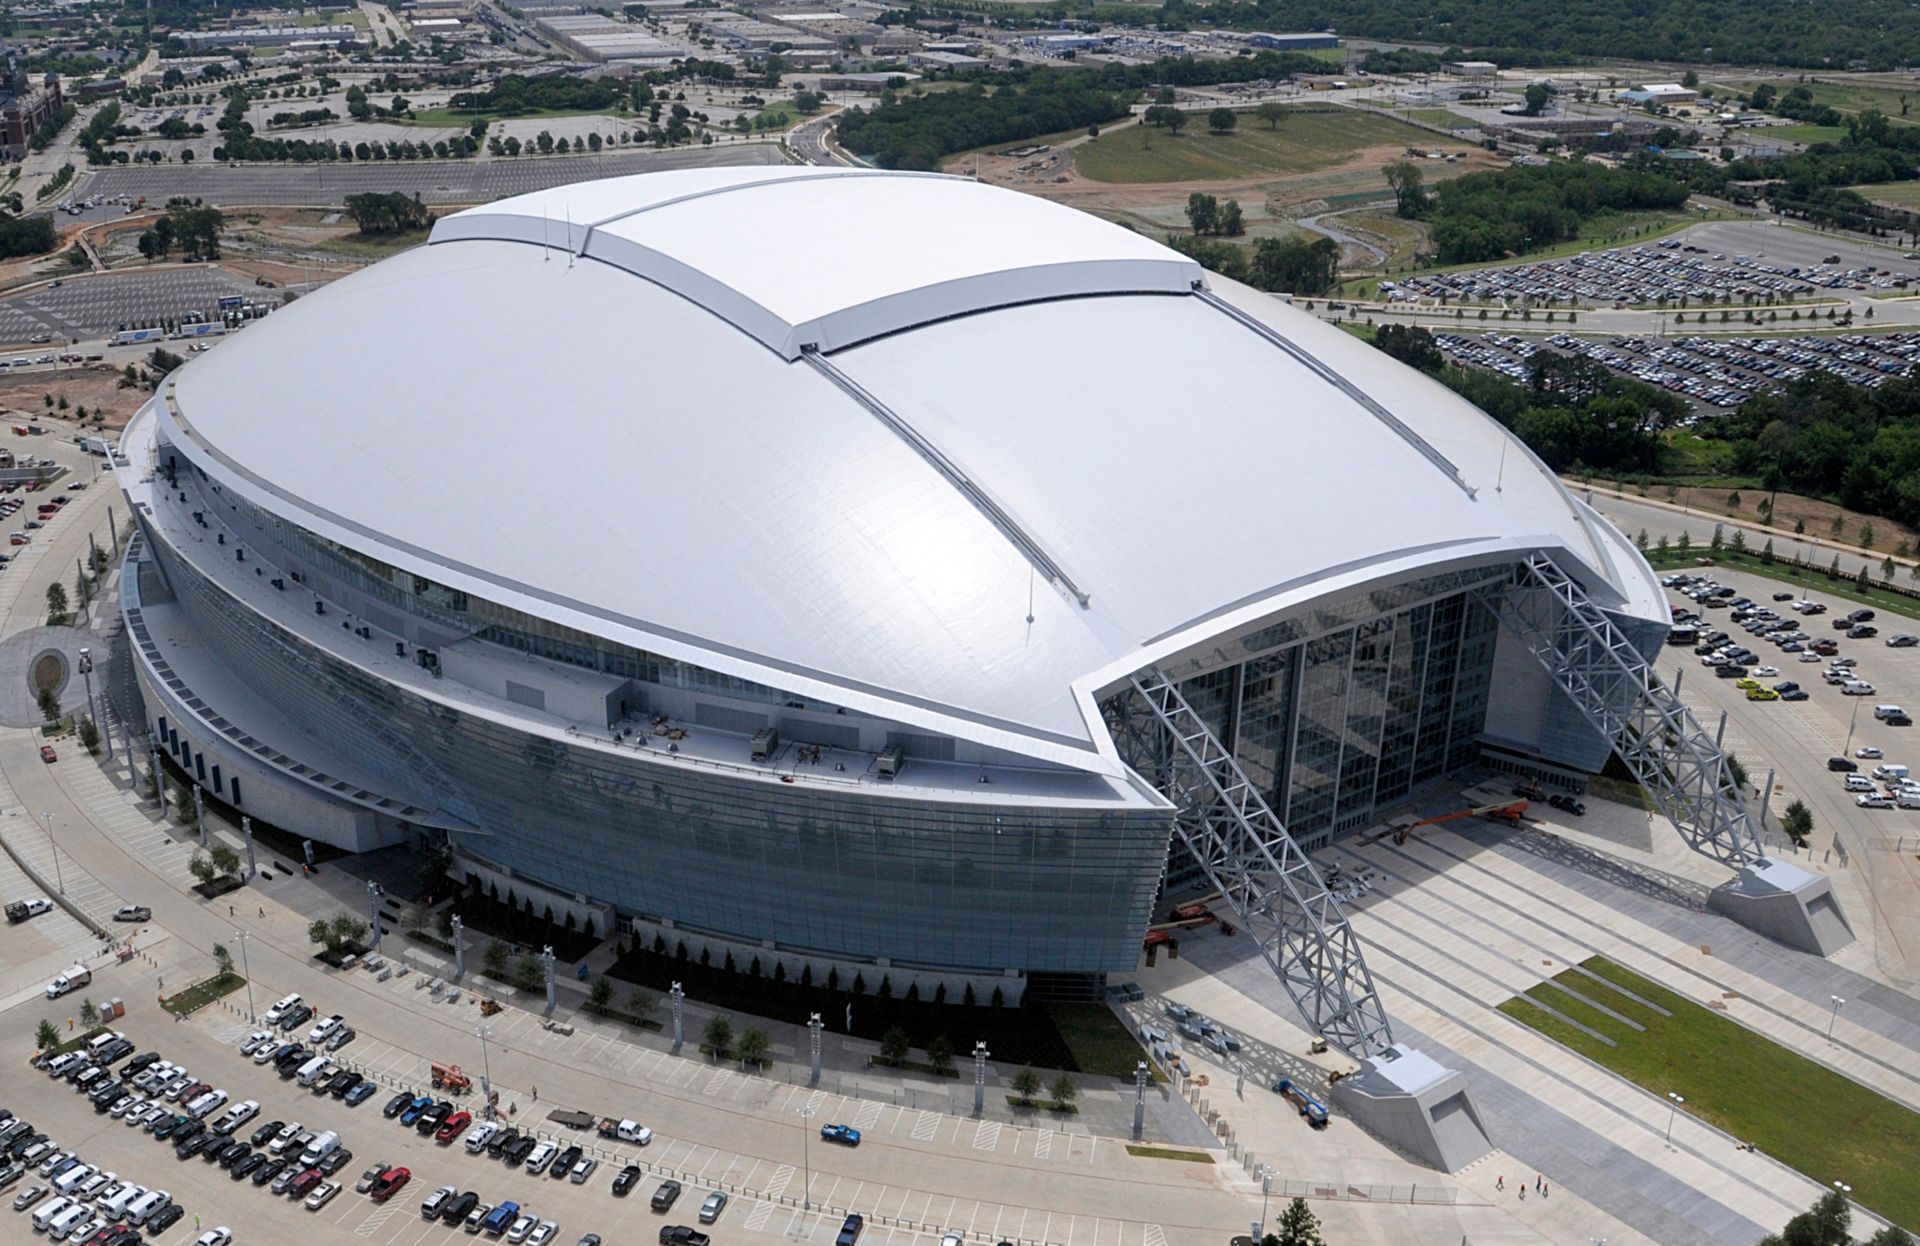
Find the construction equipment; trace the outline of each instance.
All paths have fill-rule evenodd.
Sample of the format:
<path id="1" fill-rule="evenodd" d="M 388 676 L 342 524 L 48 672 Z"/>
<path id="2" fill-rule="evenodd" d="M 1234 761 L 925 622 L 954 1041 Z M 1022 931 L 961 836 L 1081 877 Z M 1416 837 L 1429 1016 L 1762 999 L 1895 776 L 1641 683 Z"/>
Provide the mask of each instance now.
<path id="1" fill-rule="evenodd" d="M 1484 817 L 1490 821 L 1497 821 L 1516 828 L 1523 824 L 1528 806 L 1527 801 L 1521 800 L 1480 806 L 1433 817 L 1396 825 L 1393 833 L 1395 845 L 1403 845 L 1414 831 L 1420 828 L 1475 816 Z"/>
<path id="2" fill-rule="evenodd" d="M 481 1001 L 479 1005 L 482 1015 L 489 1017 L 502 1011 L 502 1006 L 495 1000 L 488 998 Z"/>
<path id="3" fill-rule="evenodd" d="M 1314 1128 L 1325 1128 L 1330 1120 L 1327 1108 L 1288 1078 L 1281 1078 L 1272 1086 L 1273 1090 L 1297 1108 L 1301 1116 Z"/>
<path id="4" fill-rule="evenodd" d="M 458 1065 L 445 1065 L 438 1063 L 431 1063 L 431 1078 L 432 1086 L 437 1089 L 444 1089 L 453 1094 L 463 1094 L 471 1087 L 471 1078 L 462 1072 Z"/>

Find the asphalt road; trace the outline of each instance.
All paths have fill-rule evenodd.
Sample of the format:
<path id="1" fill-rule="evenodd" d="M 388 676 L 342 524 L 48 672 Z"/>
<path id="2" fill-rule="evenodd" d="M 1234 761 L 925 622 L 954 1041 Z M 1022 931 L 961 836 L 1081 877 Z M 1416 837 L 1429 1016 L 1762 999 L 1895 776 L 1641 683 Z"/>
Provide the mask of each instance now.
<path id="1" fill-rule="evenodd" d="M 416 195 L 429 204 L 470 204 L 587 180 L 670 169 L 779 164 L 784 160 L 776 144 L 753 141 L 671 151 L 622 151 L 600 156 L 521 158 L 515 160 L 382 162 L 368 164 L 199 166 L 175 165 L 112 168 L 89 174 L 76 194 L 145 196 L 151 204 L 176 196 L 201 198 L 215 204 L 336 204 L 355 193 L 392 192 Z"/>

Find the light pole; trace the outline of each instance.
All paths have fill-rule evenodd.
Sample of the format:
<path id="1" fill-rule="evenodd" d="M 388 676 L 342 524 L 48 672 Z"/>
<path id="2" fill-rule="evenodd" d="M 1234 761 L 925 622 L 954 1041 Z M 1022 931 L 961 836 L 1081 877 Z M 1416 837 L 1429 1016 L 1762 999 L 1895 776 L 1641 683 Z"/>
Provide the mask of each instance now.
<path id="1" fill-rule="evenodd" d="M 1839 1007 L 1844 1005 L 1846 1001 L 1840 996 L 1830 996 L 1832 1007 L 1831 1006 L 1829 1028 L 1827 1036 L 1830 1043 L 1833 1037 L 1834 1024 L 1837 1019 L 1837 1012 Z"/>
<path id="2" fill-rule="evenodd" d="M 249 879 L 257 876 L 257 869 L 251 820 L 250 816 L 242 815 L 241 824 L 247 855 L 247 875 Z"/>
<path id="3" fill-rule="evenodd" d="M 89 647 L 81 647 L 78 656 L 78 668 L 83 677 L 88 705 L 88 717 L 98 725 L 99 717 L 96 711 L 91 685 L 91 675 L 93 664 Z M 104 733 L 108 758 L 112 760 L 113 754 L 111 730 Z"/>
<path id="4" fill-rule="evenodd" d="M 986 1063 L 990 1054 L 984 1041 L 977 1041 L 973 1051 L 975 1067 L 974 1093 L 974 1116 L 983 1115 L 984 1105 L 984 1088 L 986 1073 Z"/>
<path id="5" fill-rule="evenodd" d="M 60 893 L 64 895 L 64 885 L 57 846 L 53 837 L 52 824 L 53 814 L 49 812 L 43 812 L 42 817 L 46 824 L 49 847 L 55 866 L 57 883 Z"/>
<path id="6" fill-rule="evenodd" d="M 676 1055 L 680 1054 L 684 1040 L 682 1005 L 685 995 L 681 982 L 675 981 L 671 986 L 669 993 L 672 1011 L 673 1029 L 672 1054 Z"/>
<path id="7" fill-rule="evenodd" d="M 1268 1201 L 1273 1170 L 1270 1166 L 1262 1165 L 1259 1170 L 1262 1187 L 1262 1213 L 1259 1227 L 1256 1237 L 1256 1241 L 1263 1242 L 1265 1238 L 1265 1225 L 1268 1213 Z"/>
<path id="8" fill-rule="evenodd" d="M 490 1076 L 490 1057 L 487 1043 L 490 1036 L 490 1027 L 482 1026 L 475 1029 L 474 1033 L 480 1039 L 483 1055 L 483 1077 L 482 1082 L 484 1111 L 487 1118 L 492 1119 L 495 1115 Z"/>
<path id="9" fill-rule="evenodd" d="M 1843 747 L 1842 756 L 1851 756 L 1851 741 L 1853 737 L 1859 709 L 1863 698 L 1855 698 L 1854 707 L 1850 720 L 1846 743 Z"/>
<path id="10" fill-rule="evenodd" d="M 464 922 L 458 914 L 452 914 L 450 921 L 456 961 L 455 968 L 455 982 L 463 981 L 465 974 Z"/>
<path id="11" fill-rule="evenodd" d="M 803 1210 L 810 1210 L 810 1141 L 812 1130 L 810 1122 L 818 1109 L 810 1103 L 797 1110 L 797 1114 L 803 1119 L 803 1164 L 805 1183 L 803 1190 Z"/>
<path id="12" fill-rule="evenodd" d="M 204 809 L 203 789 L 196 783 L 193 787 L 193 798 L 196 827 L 198 834 L 200 847 L 204 849 L 208 847 L 208 833 Z"/>
<path id="13" fill-rule="evenodd" d="M 1852 1187 L 1842 1181 L 1837 1180 L 1832 1183 L 1835 1190 L 1841 1194 L 1843 1198 L 1850 1198 Z"/>
<path id="14" fill-rule="evenodd" d="M 810 1035 L 811 1067 L 809 1085 L 817 1084 L 821 1075 L 821 1057 L 823 1024 L 820 1013 L 811 1013 L 807 1025 Z"/>
<path id="15" fill-rule="evenodd" d="M 381 944 L 382 932 L 379 902 L 384 893 L 377 882 L 370 880 L 366 883 L 369 902 L 373 948 L 377 951 Z"/>
<path id="16" fill-rule="evenodd" d="M 242 948 L 243 974 L 246 980 L 248 1007 L 248 1013 L 250 1021 L 256 1021 L 254 1006 L 251 993 L 250 965 L 247 948 L 247 944 L 250 940 L 250 934 L 245 931 L 235 930 L 234 937 Z"/>
<path id="17" fill-rule="evenodd" d="M 1667 1097 L 1671 1100 L 1670 1118 L 1666 1138 L 1667 1145 L 1671 1148 L 1671 1135 L 1677 1113 L 1678 1107 L 1684 1104 L 1685 1100 L 1683 1096 L 1673 1092 L 1668 1092 Z"/>
<path id="18" fill-rule="evenodd" d="M 1145 1061 L 1141 1061 L 1136 1064 L 1135 1077 L 1136 1098 L 1133 1125 L 1133 1135 L 1137 1140 L 1143 1136 L 1144 1122 L 1145 1095 L 1149 1077 L 1149 1067 Z M 1264 1231 L 1260 1236 L 1264 1240 Z"/>

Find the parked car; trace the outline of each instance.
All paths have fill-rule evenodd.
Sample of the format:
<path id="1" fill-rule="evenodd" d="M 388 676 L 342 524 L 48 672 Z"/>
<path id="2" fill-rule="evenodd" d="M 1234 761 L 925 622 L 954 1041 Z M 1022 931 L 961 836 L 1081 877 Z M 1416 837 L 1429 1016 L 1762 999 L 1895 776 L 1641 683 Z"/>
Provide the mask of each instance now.
<path id="1" fill-rule="evenodd" d="M 397 1167 L 388 1170 L 378 1178 L 368 1192 L 370 1199 L 375 1202 L 385 1202 L 406 1185 L 410 1178 L 410 1170 L 404 1167 Z"/>
<path id="2" fill-rule="evenodd" d="M 720 1191 L 713 1191 L 703 1202 L 697 1216 L 701 1224 L 711 1224 L 716 1221 L 728 1202 L 728 1195 Z"/>
<path id="3" fill-rule="evenodd" d="M 641 1171 L 636 1165 L 627 1165 L 616 1176 L 612 1184 L 612 1193 L 618 1197 L 624 1197 L 630 1192 L 641 1176 Z"/>
<path id="4" fill-rule="evenodd" d="M 850 1213 L 845 1218 L 836 1238 L 836 1246 L 855 1246 L 864 1228 L 864 1217 L 858 1213 Z"/>
<path id="5" fill-rule="evenodd" d="M 683 1191 L 683 1185 L 675 1180 L 666 1180 L 658 1187 L 651 1200 L 651 1209 L 656 1212 L 667 1212 Z"/>
<path id="6" fill-rule="evenodd" d="M 828 1124 L 821 1127 L 820 1136 L 823 1141 L 837 1143 L 849 1146 L 858 1146 L 861 1139 L 861 1132 L 852 1126 L 841 1124 Z"/>

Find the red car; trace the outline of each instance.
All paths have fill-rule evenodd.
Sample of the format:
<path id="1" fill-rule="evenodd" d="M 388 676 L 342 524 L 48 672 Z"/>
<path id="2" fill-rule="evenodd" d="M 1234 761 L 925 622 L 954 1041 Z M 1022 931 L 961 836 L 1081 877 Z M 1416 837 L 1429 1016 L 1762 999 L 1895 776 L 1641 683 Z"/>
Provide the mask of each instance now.
<path id="1" fill-rule="evenodd" d="M 437 1141 L 442 1144 L 450 1143 L 467 1127 L 471 1120 L 471 1114 L 465 1110 L 455 1112 L 445 1121 L 436 1134 Z"/>
<path id="2" fill-rule="evenodd" d="M 377 1203 L 385 1202 L 406 1185 L 410 1178 L 410 1170 L 404 1167 L 396 1167 L 388 1170 L 379 1177 L 369 1191 L 370 1199 Z"/>
<path id="3" fill-rule="evenodd" d="M 319 1168 L 315 1167 L 303 1171 L 291 1184 L 288 1189 L 288 1197 L 295 1201 L 302 1199 L 322 1178 L 323 1174 Z"/>
<path id="4" fill-rule="evenodd" d="M 57 753 L 52 745 L 42 745 L 40 748 L 40 755 L 43 761 L 47 763 L 52 763 L 57 761 Z"/>

